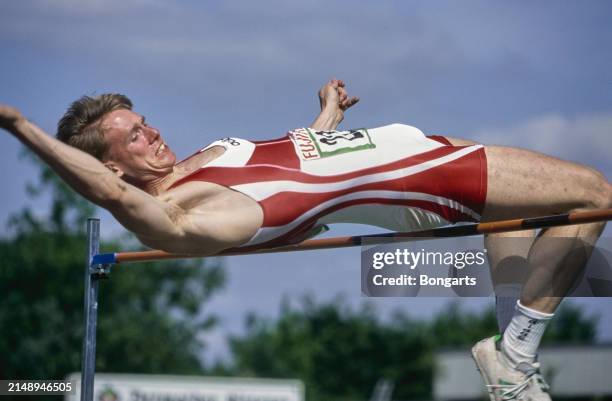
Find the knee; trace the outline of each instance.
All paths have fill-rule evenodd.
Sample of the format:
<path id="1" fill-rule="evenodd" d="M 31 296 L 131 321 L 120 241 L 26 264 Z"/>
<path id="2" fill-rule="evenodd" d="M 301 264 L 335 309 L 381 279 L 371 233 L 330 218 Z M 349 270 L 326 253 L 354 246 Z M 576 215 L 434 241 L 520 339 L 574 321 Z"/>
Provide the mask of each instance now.
<path id="1" fill-rule="evenodd" d="M 592 209 L 601 209 L 612 208 L 612 186 L 603 174 L 598 171 L 593 169 L 589 169 L 584 181 L 586 193 L 585 193 L 587 202 L 586 207 Z"/>

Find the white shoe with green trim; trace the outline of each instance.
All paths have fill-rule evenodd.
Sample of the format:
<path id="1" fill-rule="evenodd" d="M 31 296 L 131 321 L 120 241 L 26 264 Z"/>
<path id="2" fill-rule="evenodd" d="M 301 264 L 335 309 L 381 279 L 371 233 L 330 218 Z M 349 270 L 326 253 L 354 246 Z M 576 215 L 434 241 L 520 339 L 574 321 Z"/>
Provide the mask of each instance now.
<path id="1" fill-rule="evenodd" d="M 529 364 L 521 363 L 515 368 L 511 367 L 503 357 L 499 348 L 501 336 L 497 335 L 480 341 L 472 349 L 472 355 L 479 371 L 485 382 L 491 401 L 507 401 L 511 400 L 524 401 L 551 401 L 548 385 L 540 373 L 538 363 Z"/>

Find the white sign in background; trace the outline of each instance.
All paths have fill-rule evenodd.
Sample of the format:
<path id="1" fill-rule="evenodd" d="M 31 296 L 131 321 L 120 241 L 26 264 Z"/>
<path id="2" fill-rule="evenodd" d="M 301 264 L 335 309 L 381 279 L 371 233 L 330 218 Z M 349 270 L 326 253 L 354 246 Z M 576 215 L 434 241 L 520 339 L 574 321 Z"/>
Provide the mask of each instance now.
<path id="1" fill-rule="evenodd" d="M 96 374 L 94 385 L 94 401 L 304 401 L 304 387 L 302 382 L 298 380 L 270 379 L 240 378 L 226 378 L 190 376 L 155 375 L 121 374 Z M 74 373 L 65 378 L 76 384 L 77 390 L 75 394 L 65 396 L 65 401 L 80 401 L 80 395 L 81 377 L 80 373 Z"/>

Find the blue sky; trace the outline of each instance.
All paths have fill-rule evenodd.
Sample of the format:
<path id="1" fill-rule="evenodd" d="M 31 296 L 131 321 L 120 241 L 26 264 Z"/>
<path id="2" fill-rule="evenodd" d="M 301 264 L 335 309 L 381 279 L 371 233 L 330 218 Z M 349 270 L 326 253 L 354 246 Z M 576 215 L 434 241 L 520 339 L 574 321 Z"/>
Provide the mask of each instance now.
<path id="1" fill-rule="evenodd" d="M 398 122 L 414 125 L 426 132 L 478 140 L 485 143 L 525 147 L 596 167 L 610 178 L 612 141 L 612 3 L 604 1 L 526 2 L 478 1 L 292 2 L 121 0 L 3 2 L 0 6 L 0 102 L 14 105 L 49 133 L 55 133 L 55 124 L 69 103 L 81 95 L 113 91 L 127 94 L 152 125 L 158 127 L 180 157 L 224 135 L 265 140 L 312 121 L 318 110 L 316 91 L 330 77 L 344 78 L 351 93 L 361 97 L 361 102 L 347 114 L 343 127 L 372 127 Z M 352 303 L 359 304 L 359 250 L 344 250 L 292 255 L 275 255 L 227 259 L 230 285 L 211 305 L 222 317 L 222 327 L 209 338 L 222 356 L 224 333 L 239 330 L 245 310 L 253 310 L 274 317 L 282 295 L 310 292 L 323 301 L 341 292 Z M 0 136 L 0 176 L 5 188 L 0 210 L 0 223 L 21 207 L 26 199 L 24 184 L 35 177 L 35 167 L 18 157 L 20 144 L 6 133 Z M 444 306 L 445 300 L 392 299 L 374 301 L 384 315 L 393 307 L 426 316 Z M 601 329 L 612 339 L 612 301 L 581 301 L 590 311 L 606 313 Z M 108 214 L 102 214 L 105 235 L 121 230 Z M 372 231 L 365 227 L 341 226 L 335 234 Z M 491 301 L 484 300 L 465 301 L 472 308 L 482 308 Z M 42 213 L 46 212 L 43 200 L 32 203 Z"/>

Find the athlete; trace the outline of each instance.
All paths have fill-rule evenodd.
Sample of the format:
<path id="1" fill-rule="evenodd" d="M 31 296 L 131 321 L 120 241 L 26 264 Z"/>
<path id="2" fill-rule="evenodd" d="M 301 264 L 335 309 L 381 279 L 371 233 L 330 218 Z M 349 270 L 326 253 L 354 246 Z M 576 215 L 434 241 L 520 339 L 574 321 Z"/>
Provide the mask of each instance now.
<path id="1" fill-rule="evenodd" d="M 422 229 L 463 221 L 488 221 L 612 207 L 612 186 L 601 174 L 590 168 L 521 149 L 483 145 L 447 137 L 428 137 L 415 127 L 397 124 L 373 129 L 335 130 L 344 117 L 344 112 L 359 100 L 347 95 L 343 81 L 332 80 L 320 90 L 321 113 L 309 127 L 295 129 L 277 140 L 255 142 L 229 137 L 215 142 L 177 164 L 176 156 L 157 130 L 148 124 L 143 116 L 133 111 L 128 97 L 113 94 L 82 98 L 73 103 L 58 125 L 57 139 L 48 135 L 13 108 L 0 105 L 0 125 L 33 150 L 75 190 L 99 206 L 106 208 L 147 246 L 175 253 L 209 255 L 234 247 L 260 248 L 297 242 L 316 234 L 321 224 L 337 222 L 360 222 L 398 230 Z M 529 249 L 528 262 L 535 268 L 523 288 L 517 310 L 501 340 L 485 339 L 474 347 L 473 354 L 494 400 L 507 399 L 548 400 L 547 387 L 539 373 L 535 355 L 544 327 L 575 278 L 579 274 L 604 226 L 603 222 L 541 230 Z M 569 236 L 573 241 L 558 243 L 551 259 L 548 238 Z M 566 280 L 551 293 L 550 281 L 562 271 Z"/>

